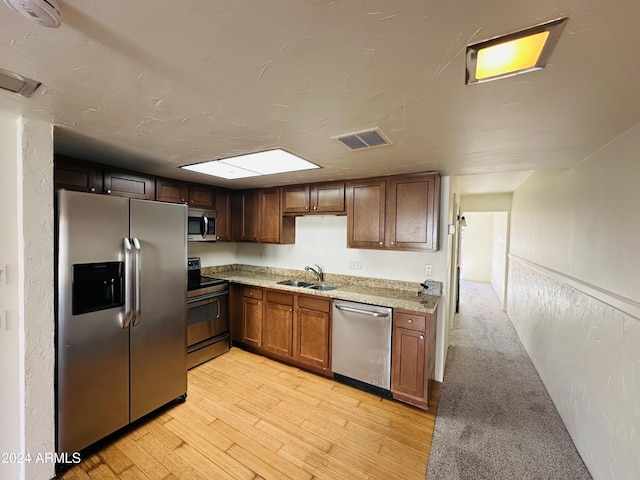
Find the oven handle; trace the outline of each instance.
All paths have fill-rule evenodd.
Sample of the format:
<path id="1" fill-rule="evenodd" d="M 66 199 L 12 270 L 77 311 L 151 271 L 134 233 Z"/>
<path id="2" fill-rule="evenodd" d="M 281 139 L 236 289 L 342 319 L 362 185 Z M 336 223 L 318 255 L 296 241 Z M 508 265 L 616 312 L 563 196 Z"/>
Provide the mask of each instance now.
<path id="1" fill-rule="evenodd" d="M 190 298 L 187 301 L 187 305 L 198 302 L 208 300 L 225 295 L 226 295 L 230 292 L 227 290 L 224 291 L 207 294 L 205 294 Z"/>

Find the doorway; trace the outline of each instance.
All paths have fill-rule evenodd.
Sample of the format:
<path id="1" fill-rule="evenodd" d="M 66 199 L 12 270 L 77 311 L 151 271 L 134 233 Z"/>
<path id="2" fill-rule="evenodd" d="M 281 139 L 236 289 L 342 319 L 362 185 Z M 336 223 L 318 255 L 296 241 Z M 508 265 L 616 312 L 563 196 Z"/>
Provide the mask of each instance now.
<path id="1" fill-rule="evenodd" d="M 502 309 L 506 310 L 507 266 L 508 238 L 508 212 L 463 212 L 467 226 L 461 227 L 460 242 L 460 280 L 465 280 L 490 284 L 500 301 Z"/>

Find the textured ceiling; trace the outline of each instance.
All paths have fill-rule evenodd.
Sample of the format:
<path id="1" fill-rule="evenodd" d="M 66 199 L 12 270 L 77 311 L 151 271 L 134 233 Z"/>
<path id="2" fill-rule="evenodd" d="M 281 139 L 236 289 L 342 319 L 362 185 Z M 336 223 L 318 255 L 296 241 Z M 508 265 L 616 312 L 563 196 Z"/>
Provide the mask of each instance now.
<path id="1" fill-rule="evenodd" d="M 589 0 L 494 1 L 282 0 L 109 1 L 61 0 L 62 26 L 56 30 L 41 27 L 0 4 L 0 67 L 41 81 L 43 85 L 29 100 L 1 90 L 0 110 L 51 120 L 55 125 L 55 147 L 58 152 L 158 174 L 236 188 L 434 170 L 447 175 L 490 174 L 572 166 L 640 121 L 639 3 L 635 0 L 608 2 Z M 569 21 L 545 70 L 474 86 L 464 86 L 465 45 L 553 19 L 569 15 Z M 176 166 L 278 147 L 283 148 L 323 167 L 315 171 L 230 181 L 178 170 Z M 353 152 L 331 137 L 379 127 L 393 145 Z"/>

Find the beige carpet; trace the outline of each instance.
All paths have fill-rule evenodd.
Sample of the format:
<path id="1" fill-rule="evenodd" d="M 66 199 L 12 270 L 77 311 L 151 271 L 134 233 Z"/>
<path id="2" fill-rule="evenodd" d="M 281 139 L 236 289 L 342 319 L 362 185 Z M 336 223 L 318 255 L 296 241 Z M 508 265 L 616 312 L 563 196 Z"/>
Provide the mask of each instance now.
<path id="1" fill-rule="evenodd" d="M 489 284 L 463 282 L 461 286 L 460 313 L 455 320 L 448 354 L 427 475 L 428 480 L 480 479 L 555 479 L 570 480 L 591 478 L 551 400 L 506 314 L 502 311 L 497 297 Z"/>

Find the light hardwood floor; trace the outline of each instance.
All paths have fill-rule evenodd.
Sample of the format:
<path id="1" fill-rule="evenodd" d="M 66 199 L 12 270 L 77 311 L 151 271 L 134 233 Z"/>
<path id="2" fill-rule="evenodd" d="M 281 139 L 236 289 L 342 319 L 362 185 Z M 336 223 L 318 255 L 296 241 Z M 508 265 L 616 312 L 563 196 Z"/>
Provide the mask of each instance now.
<path id="1" fill-rule="evenodd" d="M 428 413 L 379 397 L 233 347 L 230 352 L 189 371 L 188 397 L 185 403 L 176 405 L 129 430 L 113 442 L 92 454 L 62 476 L 63 480 L 82 479 L 232 479 L 275 479 L 373 479 L 424 480 L 433 433 L 437 398 L 433 402 Z"/>

